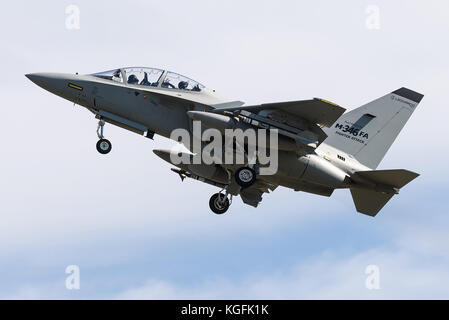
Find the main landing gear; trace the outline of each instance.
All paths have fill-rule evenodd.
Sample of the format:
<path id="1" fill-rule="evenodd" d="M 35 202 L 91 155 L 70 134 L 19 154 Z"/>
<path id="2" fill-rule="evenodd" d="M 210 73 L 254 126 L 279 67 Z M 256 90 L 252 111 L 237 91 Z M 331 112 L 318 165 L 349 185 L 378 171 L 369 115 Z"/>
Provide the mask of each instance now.
<path id="1" fill-rule="evenodd" d="M 232 202 L 232 194 L 236 194 L 235 187 L 238 188 L 237 192 L 243 188 L 247 188 L 254 184 L 256 180 L 257 176 L 256 170 L 252 168 L 248 167 L 242 167 L 235 171 L 234 176 L 235 181 L 238 185 L 231 187 L 232 183 L 224 187 L 225 188 L 218 193 L 211 196 L 209 203 L 210 209 L 216 214 L 222 214 L 226 212 Z M 228 170 L 229 177 L 232 177 L 230 172 Z M 222 192 L 225 191 L 225 193 Z"/>
<path id="2" fill-rule="evenodd" d="M 243 188 L 246 188 L 252 185 L 256 180 L 256 173 L 254 169 L 247 167 L 241 167 L 236 171 L 234 176 L 237 183 L 239 185 Z"/>
<path id="3" fill-rule="evenodd" d="M 224 195 L 222 192 L 220 192 L 215 194 L 210 198 L 209 205 L 211 210 L 216 214 L 222 214 L 226 212 L 232 202 L 232 194 L 229 198 L 227 191 Z"/>
<path id="4" fill-rule="evenodd" d="M 110 152 L 112 148 L 112 145 L 110 141 L 104 138 L 103 133 L 105 122 L 104 120 L 100 119 L 97 129 L 97 135 L 99 139 L 96 145 L 96 148 L 98 152 L 102 154 L 106 154 Z"/>

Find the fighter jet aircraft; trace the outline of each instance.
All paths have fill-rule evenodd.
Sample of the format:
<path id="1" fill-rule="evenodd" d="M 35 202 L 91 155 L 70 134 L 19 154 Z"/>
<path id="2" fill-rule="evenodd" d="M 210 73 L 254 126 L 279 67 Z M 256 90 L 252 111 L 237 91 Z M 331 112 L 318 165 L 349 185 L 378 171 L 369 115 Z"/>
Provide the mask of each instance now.
<path id="1" fill-rule="evenodd" d="M 244 203 L 256 207 L 262 200 L 262 195 L 274 190 L 280 186 L 328 197 L 337 189 L 349 189 L 357 211 L 374 217 L 400 189 L 419 175 L 405 169 L 391 170 L 375 170 L 424 95 L 406 88 L 400 88 L 358 108 L 349 111 L 324 99 L 314 99 L 246 106 L 241 101 L 228 101 L 219 96 L 215 91 L 189 78 L 170 71 L 155 68 L 129 67 L 86 75 L 54 73 L 35 73 L 26 75 L 31 81 L 50 92 L 88 109 L 99 121 L 97 129 L 98 141 L 96 147 L 101 154 L 108 154 L 112 148 L 111 142 L 104 137 L 104 124 L 110 123 L 152 139 L 155 134 L 170 138 L 174 130 L 182 129 L 193 134 L 195 121 L 199 121 L 207 128 L 214 128 L 220 131 L 233 128 L 275 130 L 278 135 L 277 152 L 277 170 L 272 174 L 260 174 L 262 167 L 257 158 L 250 162 L 248 153 L 243 164 L 205 163 L 174 163 L 173 156 L 181 153 L 171 150 L 154 150 L 155 155 L 177 166 L 173 170 L 183 180 L 187 177 L 219 187 L 221 191 L 210 197 L 209 206 L 214 213 L 221 214 L 227 211 L 234 196 L 240 195 Z M 187 148 L 193 152 L 192 144 Z M 248 146 L 244 145 L 242 150 L 247 150 Z"/>

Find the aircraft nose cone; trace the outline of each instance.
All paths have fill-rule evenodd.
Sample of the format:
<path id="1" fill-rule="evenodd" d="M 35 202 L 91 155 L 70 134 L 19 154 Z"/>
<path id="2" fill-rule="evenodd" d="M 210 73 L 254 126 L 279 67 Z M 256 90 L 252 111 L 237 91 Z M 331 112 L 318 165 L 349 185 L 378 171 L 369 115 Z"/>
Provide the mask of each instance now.
<path id="1" fill-rule="evenodd" d="M 67 94 L 67 90 L 69 82 L 74 80 L 72 75 L 65 74 L 61 73 L 32 73 L 24 75 L 34 83 L 39 86 L 48 91 L 59 96 L 68 98 Z"/>
<path id="2" fill-rule="evenodd" d="M 51 79 L 51 76 L 48 76 L 51 74 L 43 73 L 29 73 L 31 74 L 26 74 L 25 76 L 34 83 L 42 87 L 47 82 Z"/>
<path id="3" fill-rule="evenodd" d="M 30 80 L 33 82 L 35 82 L 37 75 L 38 74 L 26 74 L 25 76 Z"/>

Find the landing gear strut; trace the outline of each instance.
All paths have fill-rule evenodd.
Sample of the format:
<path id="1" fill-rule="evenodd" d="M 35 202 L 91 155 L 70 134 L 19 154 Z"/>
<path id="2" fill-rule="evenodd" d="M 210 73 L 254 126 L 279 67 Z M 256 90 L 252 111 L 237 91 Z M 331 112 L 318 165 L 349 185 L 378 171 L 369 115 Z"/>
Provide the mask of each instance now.
<path id="1" fill-rule="evenodd" d="M 102 154 L 106 154 L 110 152 L 112 148 L 112 145 L 110 141 L 104 138 L 103 133 L 103 129 L 105 124 L 105 120 L 100 119 L 97 129 L 97 135 L 99 139 L 96 145 L 96 148 L 98 152 Z"/>
<path id="2" fill-rule="evenodd" d="M 227 194 L 228 193 L 224 194 L 220 192 L 215 194 L 210 198 L 209 205 L 211 210 L 216 214 L 221 214 L 225 213 L 228 209 L 232 201 L 232 195 L 231 197 L 231 201 Z"/>

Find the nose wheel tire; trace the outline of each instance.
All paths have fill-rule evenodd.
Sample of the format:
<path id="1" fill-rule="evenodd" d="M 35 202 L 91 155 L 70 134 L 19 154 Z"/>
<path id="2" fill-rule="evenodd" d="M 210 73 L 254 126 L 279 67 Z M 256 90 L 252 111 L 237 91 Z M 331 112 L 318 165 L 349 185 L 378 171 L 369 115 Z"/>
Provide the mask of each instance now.
<path id="1" fill-rule="evenodd" d="M 211 196 L 209 203 L 210 209 L 216 214 L 221 214 L 225 213 L 228 209 L 230 205 L 230 202 L 226 195 L 221 193 L 217 193 Z"/>
<path id="2" fill-rule="evenodd" d="M 256 178 L 256 172 L 252 169 L 248 167 L 242 167 L 235 172 L 235 179 L 238 185 L 239 185 L 243 188 L 249 187 L 250 186 L 255 182 Z"/>
<path id="3" fill-rule="evenodd" d="M 102 154 L 106 154 L 110 152 L 112 148 L 112 145 L 110 141 L 106 139 L 101 139 L 97 142 L 96 147 L 97 151 Z"/>

